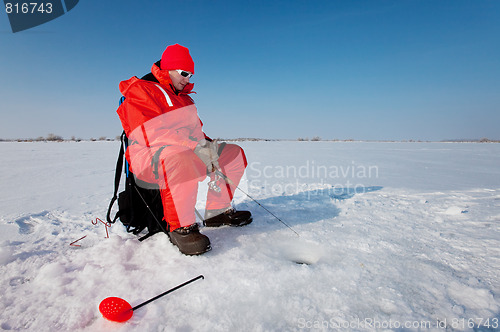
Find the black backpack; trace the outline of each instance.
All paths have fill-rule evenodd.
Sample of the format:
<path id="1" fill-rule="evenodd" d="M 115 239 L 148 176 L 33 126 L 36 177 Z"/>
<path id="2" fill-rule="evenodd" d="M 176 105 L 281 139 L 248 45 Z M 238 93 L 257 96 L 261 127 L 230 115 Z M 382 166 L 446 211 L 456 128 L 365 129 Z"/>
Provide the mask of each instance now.
<path id="1" fill-rule="evenodd" d="M 116 167 L 115 178 L 114 194 L 107 211 L 107 221 L 112 224 L 119 218 L 127 231 L 137 235 L 147 228 L 148 233 L 139 239 L 140 242 L 159 232 L 168 232 L 168 224 L 162 221 L 164 216 L 160 190 L 158 185 L 141 181 L 130 172 L 128 163 L 125 159 L 124 173 L 126 174 L 125 189 L 117 195 L 119 188 L 124 161 L 124 153 L 128 145 L 128 140 L 124 131 L 121 136 L 121 145 Z M 112 208 L 116 200 L 118 200 L 118 210 L 112 220 L 110 216 Z"/>
<path id="2" fill-rule="evenodd" d="M 122 223 L 126 226 L 127 231 L 137 235 L 147 228 L 148 234 L 138 239 L 141 241 L 159 232 L 168 232 L 168 224 L 162 221 L 164 215 L 159 186 L 155 184 L 141 181 L 130 172 L 128 163 L 125 159 L 125 164 L 124 171 L 126 175 L 125 190 L 118 194 L 119 187 L 124 160 L 124 153 L 128 146 L 128 139 L 123 131 L 121 138 L 121 146 L 116 166 L 114 194 L 107 211 L 107 221 L 112 224 L 119 218 Z M 112 207 L 117 199 L 118 201 L 118 211 L 112 220 L 110 216 Z M 152 73 L 149 73 L 140 79 L 159 83 Z M 126 100 L 123 95 L 119 101 L 119 106 Z M 160 60 L 155 64 L 160 65 Z"/>

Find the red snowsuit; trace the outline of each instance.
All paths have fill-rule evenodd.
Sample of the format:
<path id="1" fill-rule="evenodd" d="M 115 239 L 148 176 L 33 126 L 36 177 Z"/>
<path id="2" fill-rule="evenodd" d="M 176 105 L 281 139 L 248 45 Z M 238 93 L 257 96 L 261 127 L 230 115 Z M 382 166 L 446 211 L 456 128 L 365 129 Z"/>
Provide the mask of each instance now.
<path id="1" fill-rule="evenodd" d="M 190 95 L 193 86 L 192 82 L 186 85 L 183 91 L 177 93 L 172 84 L 168 71 L 162 71 L 155 63 L 152 67 L 152 73 L 158 82 L 145 80 L 134 77 L 120 83 L 119 87 L 121 92 L 126 98 L 117 111 L 129 142 L 126 154 L 131 170 L 139 180 L 159 184 L 164 210 L 164 218 L 172 230 L 195 223 L 195 207 L 199 182 L 207 177 L 206 165 L 194 154 L 193 150 L 201 139 L 208 138 L 202 131 L 202 123 L 198 116 L 196 107 Z M 234 183 L 230 185 L 221 178 L 217 184 L 222 189 L 220 193 L 208 189 L 206 210 L 229 208 L 234 191 L 242 176 L 247 165 L 245 154 L 239 146 L 227 143 L 219 154 L 219 164 L 223 172 Z"/>

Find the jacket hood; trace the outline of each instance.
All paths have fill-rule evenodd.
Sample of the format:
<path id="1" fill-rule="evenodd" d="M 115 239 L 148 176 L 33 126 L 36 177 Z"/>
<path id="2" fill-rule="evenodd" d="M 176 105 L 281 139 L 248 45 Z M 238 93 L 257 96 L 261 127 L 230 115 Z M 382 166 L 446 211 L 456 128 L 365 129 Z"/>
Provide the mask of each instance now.
<path id="1" fill-rule="evenodd" d="M 140 81 L 140 79 L 134 76 L 127 80 L 121 81 L 119 84 L 119 89 L 122 95 L 125 96 L 132 85 L 138 81 Z"/>

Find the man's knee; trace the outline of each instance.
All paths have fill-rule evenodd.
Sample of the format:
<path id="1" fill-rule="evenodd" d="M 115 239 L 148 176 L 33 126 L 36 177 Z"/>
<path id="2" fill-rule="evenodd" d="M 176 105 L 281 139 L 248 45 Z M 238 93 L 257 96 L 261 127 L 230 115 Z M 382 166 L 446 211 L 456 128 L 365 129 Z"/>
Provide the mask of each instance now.
<path id="1" fill-rule="evenodd" d="M 246 169 L 247 163 L 246 156 L 243 149 L 239 146 L 235 144 L 226 144 L 220 153 L 219 163 L 222 162 L 226 164 L 236 159 L 237 159 L 241 160 L 242 164 Z"/>

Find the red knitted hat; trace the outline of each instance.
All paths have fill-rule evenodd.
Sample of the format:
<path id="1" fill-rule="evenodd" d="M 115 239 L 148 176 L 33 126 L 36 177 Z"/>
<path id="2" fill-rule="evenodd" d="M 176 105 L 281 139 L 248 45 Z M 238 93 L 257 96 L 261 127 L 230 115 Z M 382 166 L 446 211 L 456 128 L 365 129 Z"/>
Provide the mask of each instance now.
<path id="1" fill-rule="evenodd" d="M 162 70 L 174 70 L 179 69 L 183 70 L 188 71 L 194 74 L 194 62 L 191 56 L 190 56 L 188 48 L 182 46 L 178 44 L 174 44 L 167 47 L 163 53 L 162 56 L 160 65 Z"/>

